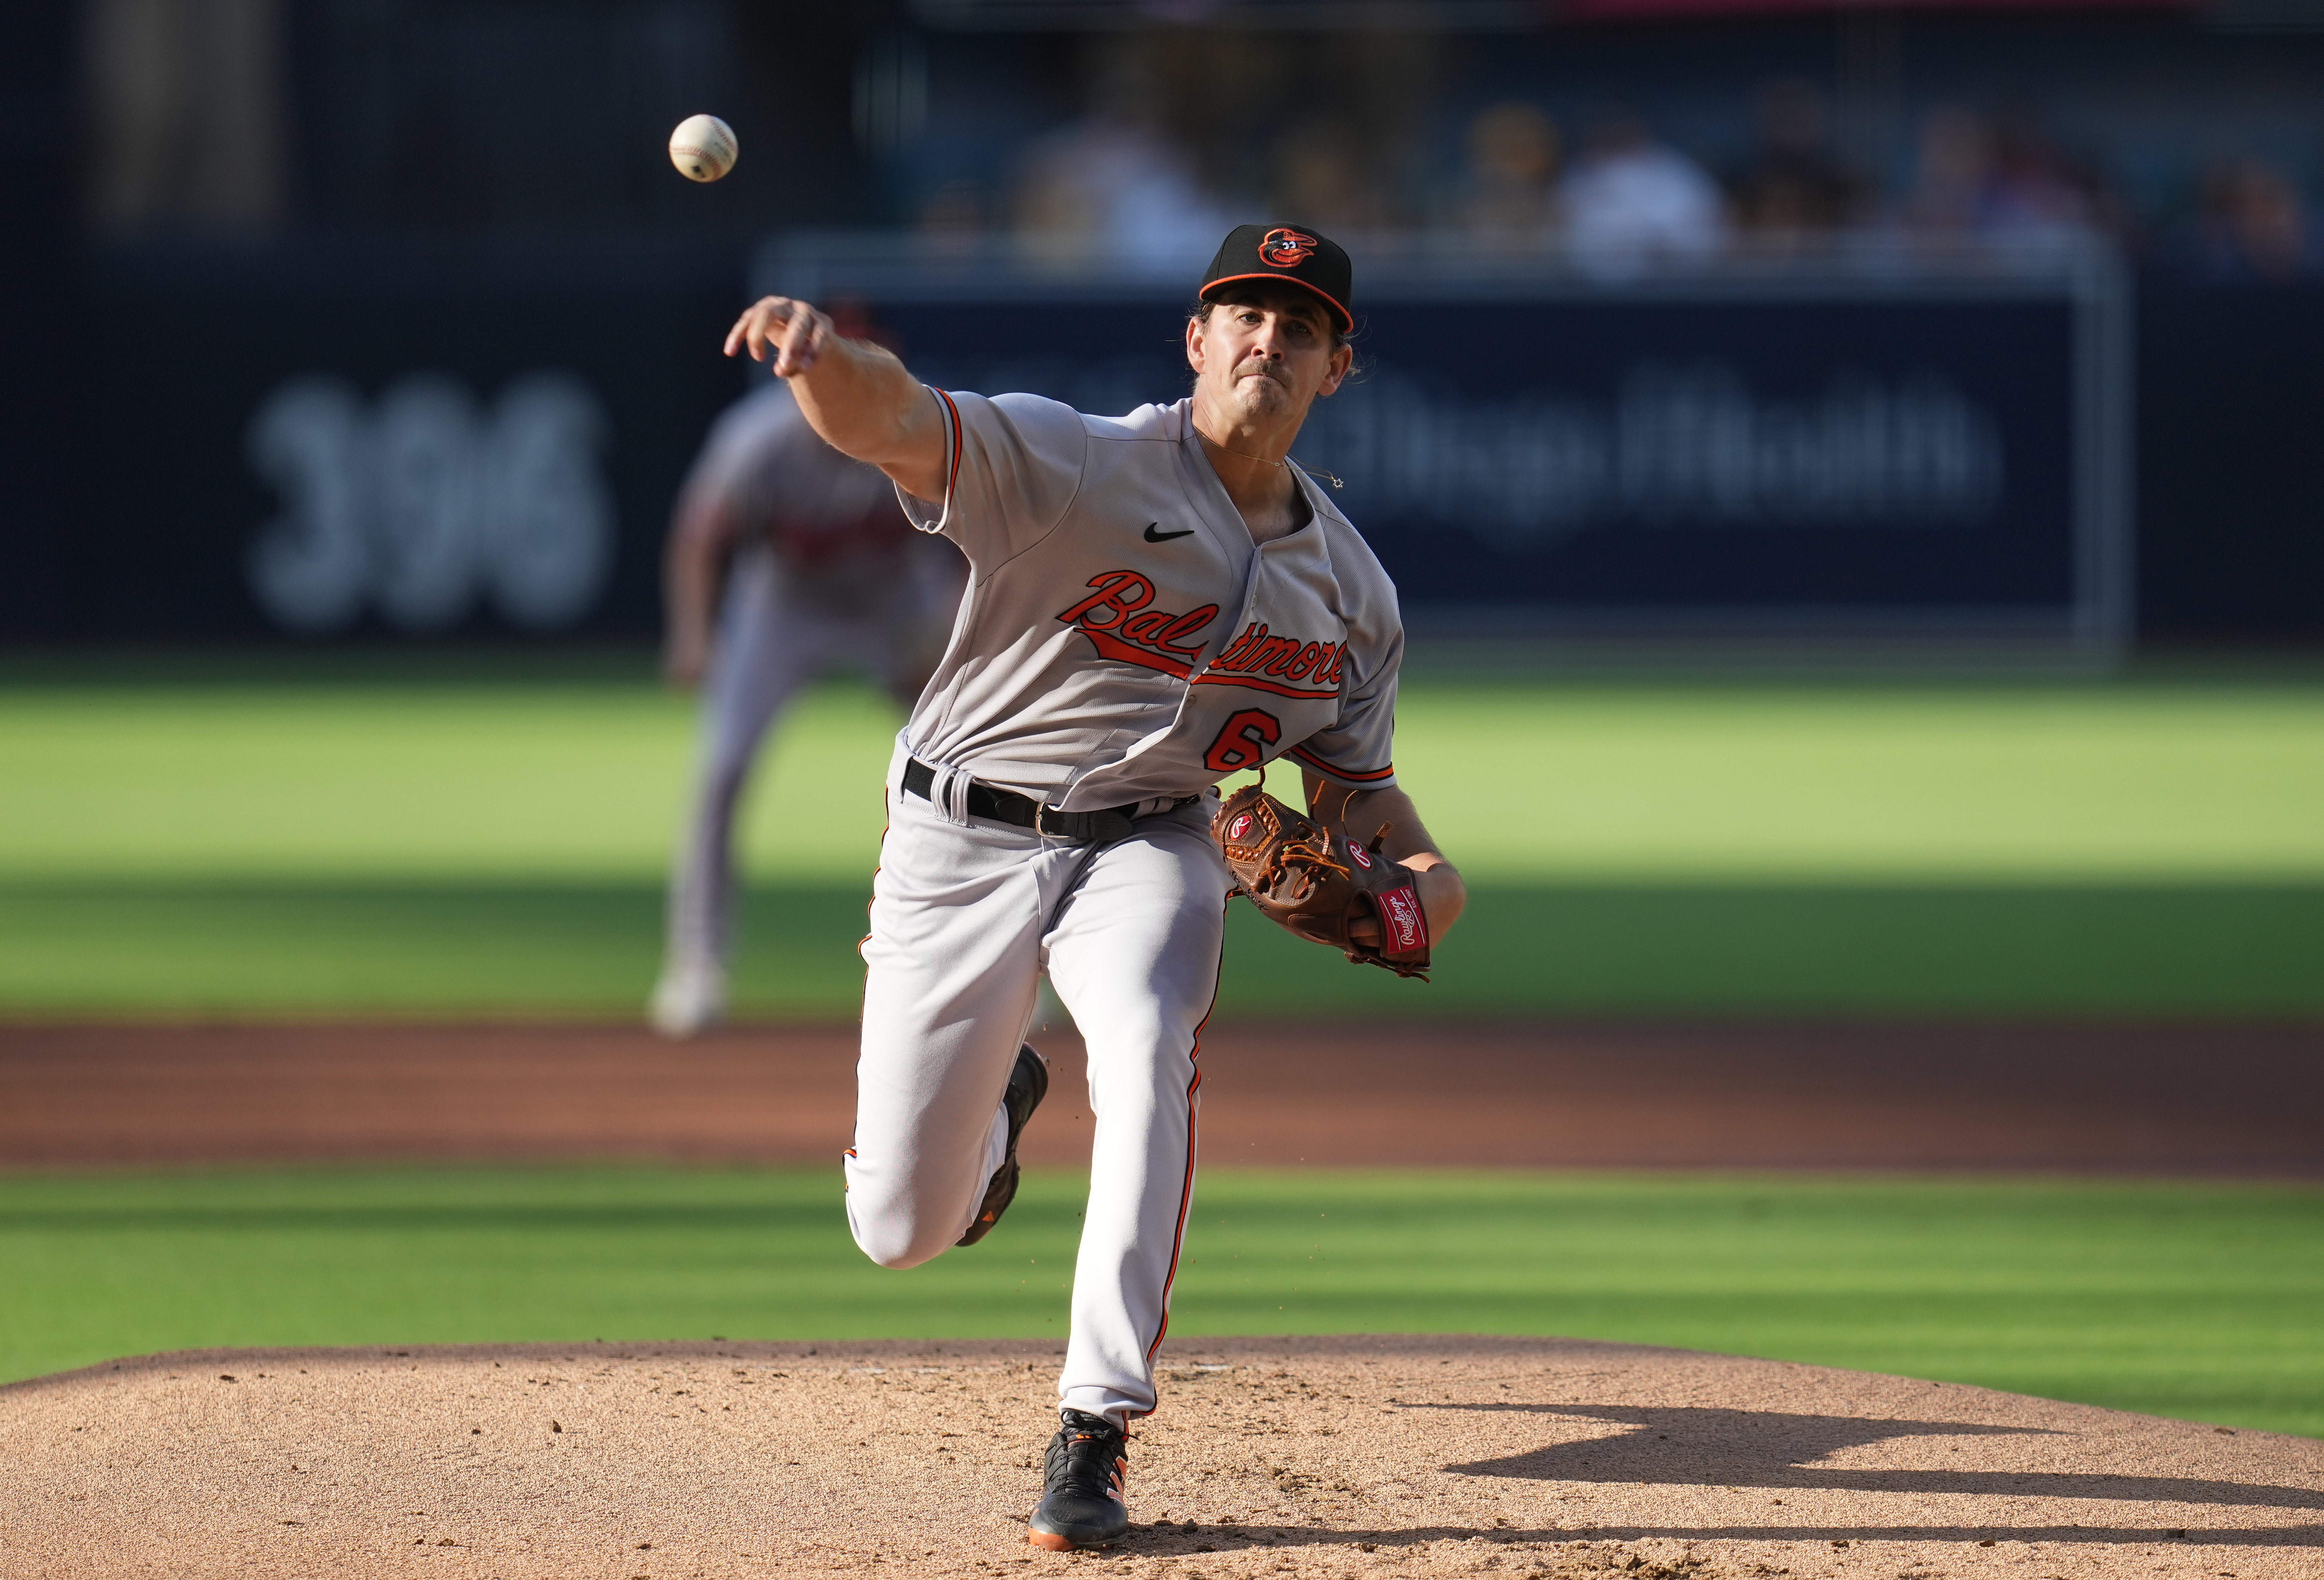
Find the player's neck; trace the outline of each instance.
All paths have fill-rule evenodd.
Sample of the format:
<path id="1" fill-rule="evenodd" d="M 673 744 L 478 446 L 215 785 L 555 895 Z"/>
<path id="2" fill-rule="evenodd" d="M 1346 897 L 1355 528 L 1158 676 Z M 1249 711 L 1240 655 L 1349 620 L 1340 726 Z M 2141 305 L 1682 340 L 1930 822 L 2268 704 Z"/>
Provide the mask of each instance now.
<path id="1" fill-rule="evenodd" d="M 1296 427 L 1287 432 L 1272 432 L 1223 419 L 1222 414 L 1199 409 L 1193 422 L 1205 454 L 1223 488 L 1259 542 L 1282 536 L 1304 524 L 1306 511 L 1286 456 Z"/>
<path id="2" fill-rule="evenodd" d="M 1223 443 L 1196 427 L 1205 454 L 1231 501 L 1234 504 L 1255 541 L 1262 543 L 1287 535 L 1305 523 L 1308 512 L 1286 460 L 1255 447 L 1246 450 L 1231 442 Z"/>

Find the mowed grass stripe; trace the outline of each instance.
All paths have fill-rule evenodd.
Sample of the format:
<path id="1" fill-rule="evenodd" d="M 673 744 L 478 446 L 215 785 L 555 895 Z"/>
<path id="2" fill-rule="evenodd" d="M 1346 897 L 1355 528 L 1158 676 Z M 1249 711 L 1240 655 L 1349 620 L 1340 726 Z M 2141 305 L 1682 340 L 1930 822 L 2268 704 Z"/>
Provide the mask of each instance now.
<path id="1" fill-rule="evenodd" d="M 1414 686 L 1399 706 L 1397 758 L 1432 825 L 1479 833 L 1463 862 L 1501 878 L 1987 881 L 2282 880 L 2324 874 L 2324 688 L 2195 688 L 2125 684 L 2070 686 L 1607 688 Z"/>
<path id="2" fill-rule="evenodd" d="M 1398 764 L 1443 845 L 1480 881 L 2299 882 L 2324 877 L 2324 686 L 1609 687 L 1413 683 L 1400 698 Z M 564 684 L 0 685 L 0 880 L 138 877 L 634 879 L 659 874 L 678 821 L 694 730 L 689 704 L 652 686 L 597 681 Z M 862 880 L 876 859 L 883 773 L 899 715 L 867 687 L 834 683 L 803 698 L 765 763 L 744 838 L 755 870 L 788 884 Z"/>
<path id="3" fill-rule="evenodd" d="M 2312 684 L 1564 685 L 1420 682 L 1404 694 L 1399 758 L 1437 836 L 1469 875 L 1479 898 L 1429 988 L 1352 970 L 1235 914 L 1225 1005 L 1409 1014 L 1611 1012 L 2315 1014 L 2324 1004 L 2324 687 Z M 694 725 L 690 705 L 596 657 L 572 668 L 491 665 L 481 680 L 413 656 L 301 679 L 321 658 L 254 658 L 163 685 L 123 665 L 78 684 L 20 664 L 0 688 L 0 1011 L 17 1013 L 634 1014 L 658 959 L 660 869 L 679 818 Z M 743 837 L 756 878 L 736 987 L 748 1013 L 850 1014 L 862 980 L 853 951 L 883 815 L 880 785 L 898 713 L 866 686 L 835 682 L 804 697 L 764 763 Z"/>
<path id="4" fill-rule="evenodd" d="M 1203 1176 L 1176 1295 L 1172 1333 L 1189 1350 L 1205 1335 L 1404 1331 L 1563 1335 L 1677 1346 L 1923 1376 L 2224 1423 L 2324 1435 L 2324 1197 L 2315 1187 L 2076 1181 L 1222 1170 Z M 763 1171 L 622 1169 L 303 1170 L 0 1178 L 0 1261 L 13 1275 L 0 1310 L 0 1377 L 13 1378 L 173 1347 L 728 1337 L 1039 1337 L 1063 1332 L 1084 1180 L 1072 1171 L 1036 1171 L 994 1237 L 906 1274 L 874 1268 L 848 1242 L 837 1169 Z"/>
<path id="5" fill-rule="evenodd" d="M 2324 1010 L 2324 885 L 2147 886 L 1609 885 L 1519 887 L 1479 882 L 1467 919 L 1439 950 L 1433 980 L 1425 984 L 1360 969 L 1267 923 L 1246 905 L 1231 905 L 1221 1010 L 1429 1017 L 1574 1014 L 2309 1015 Z M 662 895 L 653 883 L 244 883 L 0 884 L 0 1012 L 16 1015 L 632 1015 L 640 1012 L 659 960 Z M 738 1013 L 772 1018 L 847 1019 L 860 1008 L 866 884 L 780 889 L 761 884 L 748 899 L 733 985 Z"/>

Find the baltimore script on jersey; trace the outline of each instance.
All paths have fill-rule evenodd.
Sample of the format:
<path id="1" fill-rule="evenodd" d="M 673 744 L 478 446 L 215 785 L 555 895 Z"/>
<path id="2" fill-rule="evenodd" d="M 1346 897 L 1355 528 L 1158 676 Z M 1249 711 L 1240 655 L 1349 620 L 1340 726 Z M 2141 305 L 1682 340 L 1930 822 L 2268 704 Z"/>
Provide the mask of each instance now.
<path id="1" fill-rule="evenodd" d="M 1089 579 L 1093 593 L 1056 617 L 1062 622 L 1080 627 L 1101 655 L 1185 677 L 1203 651 L 1203 644 L 1185 642 L 1218 619 L 1218 605 L 1206 604 L 1184 614 L 1147 609 L 1154 598 L 1153 583 L 1132 570 L 1113 570 Z M 1264 621 L 1253 621 L 1194 679 L 1194 683 L 1239 684 L 1295 696 L 1337 694 L 1345 641 L 1314 642 L 1272 635 Z"/>

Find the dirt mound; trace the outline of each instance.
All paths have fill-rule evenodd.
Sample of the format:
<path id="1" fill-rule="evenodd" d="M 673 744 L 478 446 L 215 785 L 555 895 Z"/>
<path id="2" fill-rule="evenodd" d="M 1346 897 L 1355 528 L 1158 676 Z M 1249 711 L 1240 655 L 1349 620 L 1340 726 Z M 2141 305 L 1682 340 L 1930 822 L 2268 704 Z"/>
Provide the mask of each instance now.
<path id="1" fill-rule="evenodd" d="M 1025 1545 L 1058 1354 L 1039 1343 L 600 1346 L 192 1352 L 129 1361 L 0 1389 L 0 1566 L 14 1580 L 56 1576 L 652 1576 L 1042 1574 L 1076 1564 L 1170 1580 L 1286 1575 L 1724 1576 L 2311 1576 L 2324 1571 L 2324 1442 L 2146 1418 L 1950 1385 L 1813 1367 L 1588 1342 L 1446 1337 L 1180 1340 L 1166 1355 L 1163 1410 L 1139 1428 L 1131 1456 L 1132 1533 L 1103 1554 L 1047 1555 Z"/>

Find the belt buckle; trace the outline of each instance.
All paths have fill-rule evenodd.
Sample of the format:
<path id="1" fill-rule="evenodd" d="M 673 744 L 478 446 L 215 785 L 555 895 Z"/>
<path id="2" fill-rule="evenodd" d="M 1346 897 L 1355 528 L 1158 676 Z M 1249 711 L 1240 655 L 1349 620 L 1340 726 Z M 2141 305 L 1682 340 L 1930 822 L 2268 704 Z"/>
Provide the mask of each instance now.
<path id="1" fill-rule="evenodd" d="M 1037 836 L 1053 837 L 1070 841 L 1074 836 L 1060 829 L 1055 829 L 1048 826 L 1047 820 L 1052 812 L 1061 818 L 1071 815 L 1036 800 L 1034 828 Z"/>

